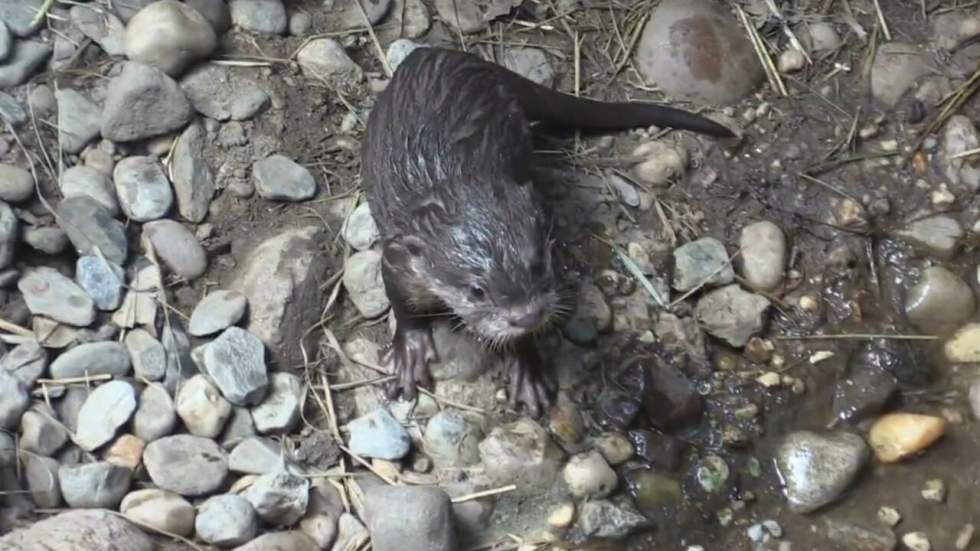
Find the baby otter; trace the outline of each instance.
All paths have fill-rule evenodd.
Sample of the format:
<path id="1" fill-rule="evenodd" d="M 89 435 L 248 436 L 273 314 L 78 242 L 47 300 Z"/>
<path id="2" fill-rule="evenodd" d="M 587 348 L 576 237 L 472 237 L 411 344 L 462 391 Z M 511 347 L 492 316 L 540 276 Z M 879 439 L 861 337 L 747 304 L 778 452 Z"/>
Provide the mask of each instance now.
<path id="1" fill-rule="evenodd" d="M 427 363 L 437 358 L 430 326 L 435 315 L 455 316 L 472 336 L 503 352 L 509 367 L 509 397 L 512 404 L 522 403 L 535 418 L 550 404 L 551 386 L 541 367 L 543 362 L 534 341 L 535 335 L 551 325 L 563 309 L 556 269 L 552 266 L 550 225 L 529 178 L 532 149 L 530 120 L 567 128 L 608 130 L 655 125 L 689 130 L 720 137 L 734 136 L 726 127 L 692 113 L 653 104 L 598 102 L 556 92 L 495 64 L 463 52 L 425 47 L 415 50 L 401 63 L 369 116 L 361 163 L 362 178 L 382 239 L 382 277 L 396 323 L 392 345 L 383 361 L 398 378 L 389 391 L 414 399 L 418 385 L 432 386 Z"/>

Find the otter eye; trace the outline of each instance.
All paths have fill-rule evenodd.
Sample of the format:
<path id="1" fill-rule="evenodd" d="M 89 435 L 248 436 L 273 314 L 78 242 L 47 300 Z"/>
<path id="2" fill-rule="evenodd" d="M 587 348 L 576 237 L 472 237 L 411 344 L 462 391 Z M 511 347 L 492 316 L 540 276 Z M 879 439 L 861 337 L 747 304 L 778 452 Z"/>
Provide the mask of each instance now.
<path id="1" fill-rule="evenodd" d="M 485 292 L 479 285 L 473 284 L 469 288 L 469 293 L 472 299 L 478 301 L 482 301 L 485 297 Z"/>

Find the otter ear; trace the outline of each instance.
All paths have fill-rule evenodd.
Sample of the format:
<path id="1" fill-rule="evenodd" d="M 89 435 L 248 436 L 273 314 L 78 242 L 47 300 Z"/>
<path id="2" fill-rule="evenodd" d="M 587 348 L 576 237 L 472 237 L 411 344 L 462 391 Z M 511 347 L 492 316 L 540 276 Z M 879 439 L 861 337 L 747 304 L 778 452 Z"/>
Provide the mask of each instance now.
<path id="1" fill-rule="evenodd" d="M 448 219 L 448 214 L 444 204 L 440 198 L 433 194 L 422 198 L 411 206 L 409 210 L 412 220 L 416 227 L 425 229 L 430 233 L 437 233 L 435 229 L 440 226 L 439 221 Z"/>
<path id="2" fill-rule="evenodd" d="M 426 243 L 420 238 L 416 236 L 403 234 L 395 237 L 388 242 L 385 247 L 388 252 L 398 255 L 406 255 L 410 257 L 415 257 L 420 255 Z"/>

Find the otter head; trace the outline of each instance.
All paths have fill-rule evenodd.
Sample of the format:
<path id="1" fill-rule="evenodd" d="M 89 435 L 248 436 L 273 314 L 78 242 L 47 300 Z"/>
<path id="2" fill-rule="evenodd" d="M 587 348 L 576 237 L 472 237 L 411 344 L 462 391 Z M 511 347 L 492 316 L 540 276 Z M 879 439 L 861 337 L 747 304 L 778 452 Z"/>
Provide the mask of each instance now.
<path id="1" fill-rule="evenodd" d="M 504 346 L 513 340 L 545 329 L 565 312 L 561 289 L 552 260 L 551 225 L 539 203 L 534 199 L 531 184 L 481 182 L 439 186 L 435 192 L 413 206 L 408 227 L 389 241 L 388 248 L 403 258 L 398 263 L 400 269 L 407 267 L 416 290 L 432 296 L 453 312 L 476 337 L 494 347 Z M 408 296 L 417 295 L 411 290 L 405 290 Z"/>

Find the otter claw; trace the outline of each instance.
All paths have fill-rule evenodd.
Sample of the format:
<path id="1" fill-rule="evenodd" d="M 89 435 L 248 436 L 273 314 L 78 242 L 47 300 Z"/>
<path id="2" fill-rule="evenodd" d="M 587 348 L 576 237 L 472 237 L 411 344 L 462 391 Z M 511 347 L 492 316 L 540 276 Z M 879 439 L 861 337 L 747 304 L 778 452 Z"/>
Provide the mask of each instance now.
<path id="1" fill-rule="evenodd" d="M 516 409 L 522 404 L 531 418 L 539 418 L 551 405 L 551 393 L 556 385 L 536 366 L 536 362 L 530 362 L 527 358 L 519 357 L 513 360 L 510 369 L 508 391 L 510 407 Z"/>
<path id="2" fill-rule="evenodd" d="M 402 331 L 397 331 L 390 348 L 384 356 L 383 363 L 396 378 L 387 385 L 387 395 L 389 399 L 396 399 L 400 393 L 405 400 L 414 400 L 417 396 L 417 387 L 432 388 L 432 381 L 427 363 L 437 359 L 431 331 L 427 329 L 411 329 Z"/>

